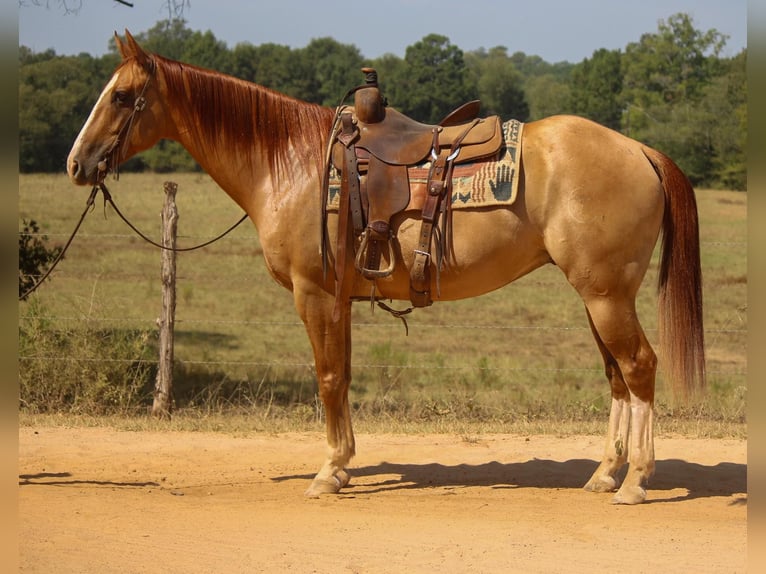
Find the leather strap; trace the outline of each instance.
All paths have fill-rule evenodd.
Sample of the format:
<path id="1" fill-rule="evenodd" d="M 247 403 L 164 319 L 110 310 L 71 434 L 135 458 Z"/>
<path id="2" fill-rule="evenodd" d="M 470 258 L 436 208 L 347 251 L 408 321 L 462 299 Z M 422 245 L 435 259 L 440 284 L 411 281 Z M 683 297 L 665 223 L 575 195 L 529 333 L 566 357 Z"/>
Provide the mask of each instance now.
<path id="1" fill-rule="evenodd" d="M 369 223 L 365 232 L 368 234 L 368 243 L 365 266 L 365 270 L 378 270 L 380 265 L 381 254 L 384 248 L 392 238 L 390 236 L 390 231 L 388 222 L 377 220 Z M 375 277 L 368 277 L 363 269 L 362 274 L 369 278 Z"/>
<path id="2" fill-rule="evenodd" d="M 351 237 L 349 231 L 349 217 L 356 232 L 358 218 L 359 219 L 360 233 L 363 228 L 361 221 L 361 202 L 359 192 L 359 177 L 357 167 L 357 162 L 353 143 L 358 138 L 359 130 L 353 122 L 351 113 L 346 112 L 341 115 L 342 129 L 337 139 L 345 146 L 344 155 L 344 168 L 341 174 L 341 181 L 340 202 L 338 216 L 337 243 L 335 266 L 335 303 L 333 313 L 333 321 L 339 321 L 340 313 L 348 288 L 345 272 L 348 264 L 348 249 L 351 243 Z"/>
<path id="3" fill-rule="evenodd" d="M 480 120 L 474 119 L 454 142 L 448 151 L 441 151 L 432 163 L 427 182 L 428 190 L 422 213 L 421 229 L 410 278 L 410 298 L 414 307 L 430 306 L 433 302 L 430 291 L 431 285 L 430 275 L 431 247 L 433 228 L 437 224 L 440 213 L 444 211 L 443 231 L 440 237 L 439 247 L 437 251 L 436 278 L 437 294 L 439 290 L 439 275 L 446 251 L 451 242 L 446 236 L 452 230 L 447 220 L 451 212 L 450 208 L 451 178 L 454 161 L 458 156 L 461 143 L 471 130 Z M 433 156 L 439 148 L 439 134 L 442 128 L 436 127 L 433 131 Z M 445 205 L 444 198 L 448 198 Z"/>
<path id="4" fill-rule="evenodd" d="M 346 192 L 348 196 L 351 215 L 355 235 L 360 235 L 364 229 L 364 220 L 361 201 L 360 180 L 357 158 L 354 145 L 359 136 L 359 128 L 354 124 L 351 112 L 346 112 L 341 115 L 342 129 L 338 138 L 345 147 L 343 177 L 346 184 L 345 189 L 342 182 L 341 193 Z"/>
<path id="5" fill-rule="evenodd" d="M 443 152 L 433 160 L 429 171 L 427 187 L 428 191 L 421 217 L 421 228 L 417 247 L 414 252 L 414 260 L 410 280 L 410 297 L 412 304 L 416 307 L 423 307 L 432 305 L 432 299 L 430 295 L 430 283 L 431 241 L 433 228 L 438 218 L 438 210 L 446 188 L 444 177 L 447 171 L 446 167 L 448 153 Z M 439 127 L 433 129 L 433 153 L 439 149 L 439 132 L 441 131 Z"/>

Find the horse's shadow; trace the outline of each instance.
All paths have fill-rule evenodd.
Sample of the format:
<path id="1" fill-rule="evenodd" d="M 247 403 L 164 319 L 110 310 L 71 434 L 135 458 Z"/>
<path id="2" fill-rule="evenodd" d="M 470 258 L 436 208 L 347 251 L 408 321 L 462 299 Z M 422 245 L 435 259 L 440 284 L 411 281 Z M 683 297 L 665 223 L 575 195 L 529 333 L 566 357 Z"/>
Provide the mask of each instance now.
<path id="1" fill-rule="evenodd" d="M 352 479 L 345 493 L 369 494 L 378 492 L 413 489 L 450 488 L 477 486 L 495 489 L 537 488 L 544 489 L 581 489 L 598 465 L 597 461 L 585 459 L 574 459 L 562 462 L 535 458 L 524 462 L 502 463 L 496 461 L 475 465 L 462 464 L 450 466 L 438 463 L 413 464 L 384 462 L 375 465 L 349 469 Z M 747 492 L 747 465 L 743 464 L 723 462 L 710 466 L 675 459 L 657 460 L 655 473 L 648 485 L 648 491 L 655 493 L 648 502 L 668 502 L 711 497 L 729 497 Z M 271 478 L 276 481 L 313 479 L 313 475 L 285 475 Z M 671 491 L 684 488 L 685 493 L 664 498 L 655 496 L 658 491 Z M 364 480 L 363 484 L 355 485 L 354 478 L 367 479 L 381 476 L 379 481 Z M 732 504 L 746 504 L 746 497 L 738 497 Z M 623 468 L 620 479 L 624 476 L 627 468 Z M 399 475 L 395 479 L 389 475 Z"/>
<path id="2" fill-rule="evenodd" d="M 152 481 L 138 482 L 103 481 L 95 480 L 82 480 L 73 478 L 72 473 L 68 472 L 50 473 L 52 472 L 43 472 L 32 474 L 19 474 L 19 486 L 29 486 L 33 485 L 48 486 L 60 486 L 83 485 L 104 486 L 128 488 L 156 487 L 160 484 Z"/>

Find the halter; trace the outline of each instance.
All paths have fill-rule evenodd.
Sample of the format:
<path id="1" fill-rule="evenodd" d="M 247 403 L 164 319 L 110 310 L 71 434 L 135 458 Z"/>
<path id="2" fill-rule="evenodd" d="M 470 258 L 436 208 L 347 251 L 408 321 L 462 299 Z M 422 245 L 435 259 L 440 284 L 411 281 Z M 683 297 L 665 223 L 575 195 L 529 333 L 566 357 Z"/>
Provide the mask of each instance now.
<path id="1" fill-rule="evenodd" d="M 153 59 L 149 59 L 150 64 L 146 80 L 139 94 L 134 103 L 133 110 L 118 131 L 114 142 L 102 159 L 98 164 L 98 183 L 102 182 L 111 169 L 114 173 L 114 178 L 119 180 L 119 165 L 124 158 L 126 153 L 125 147 L 121 147 L 121 143 L 129 140 L 130 135 L 137 114 L 146 108 L 146 101 L 145 94 L 151 79 L 155 72 L 156 68 L 156 64 Z"/>

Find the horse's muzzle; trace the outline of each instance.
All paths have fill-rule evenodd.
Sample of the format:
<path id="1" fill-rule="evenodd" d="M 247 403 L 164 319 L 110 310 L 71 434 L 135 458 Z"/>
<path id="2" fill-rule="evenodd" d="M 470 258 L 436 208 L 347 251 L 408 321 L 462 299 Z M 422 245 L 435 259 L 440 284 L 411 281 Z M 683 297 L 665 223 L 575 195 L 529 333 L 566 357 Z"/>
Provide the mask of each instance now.
<path id="1" fill-rule="evenodd" d="M 69 159 L 67 167 L 67 171 L 70 179 L 74 184 L 79 185 L 83 185 L 87 183 L 87 179 L 85 175 L 85 171 L 83 168 L 81 163 L 76 159 Z"/>
<path id="2" fill-rule="evenodd" d="M 70 179 L 75 185 L 94 185 L 98 183 L 102 173 L 106 173 L 106 162 L 103 160 L 94 166 L 89 162 L 80 161 L 77 157 L 69 157 L 67 164 L 67 172 Z"/>

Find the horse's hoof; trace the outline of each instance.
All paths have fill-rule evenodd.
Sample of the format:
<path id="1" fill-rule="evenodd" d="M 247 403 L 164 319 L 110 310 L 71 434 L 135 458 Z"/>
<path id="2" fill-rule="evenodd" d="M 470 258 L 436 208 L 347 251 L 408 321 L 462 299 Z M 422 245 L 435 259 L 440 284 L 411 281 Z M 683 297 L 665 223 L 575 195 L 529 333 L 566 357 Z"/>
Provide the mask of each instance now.
<path id="1" fill-rule="evenodd" d="M 640 486 L 631 486 L 629 487 L 623 486 L 615 495 L 612 500 L 612 504 L 622 504 L 633 505 L 643 503 L 646 499 L 646 490 Z"/>
<path id="2" fill-rule="evenodd" d="M 339 475 L 342 471 L 346 478 L 340 478 L 336 475 L 326 479 L 315 478 L 310 486 L 304 493 L 306 497 L 313 498 L 317 498 L 323 494 L 337 494 L 343 486 L 344 486 L 348 483 L 349 479 L 348 473 L 340 470 Z"/>
<path id="3" fill-rule="evenodd" d="M 350 474 L 345 470 L 341 470 L 336 473 L 335 477 L 338 481 L 340 485 L 340 488 L 344 488 L 349 484 L 350 480 Z"/>
<path id="4" fill-rule="evenodd" d="M 587 491 L 591 492 L 600 493 L 613 492 L 617 487 L 616 481 L 613 477 L 607 476 L 602 476 L 598 477 L 594 477 L 589 480 L 583 488 Z"/>

